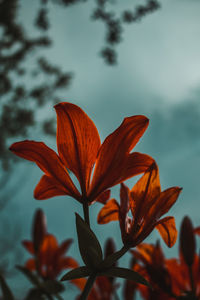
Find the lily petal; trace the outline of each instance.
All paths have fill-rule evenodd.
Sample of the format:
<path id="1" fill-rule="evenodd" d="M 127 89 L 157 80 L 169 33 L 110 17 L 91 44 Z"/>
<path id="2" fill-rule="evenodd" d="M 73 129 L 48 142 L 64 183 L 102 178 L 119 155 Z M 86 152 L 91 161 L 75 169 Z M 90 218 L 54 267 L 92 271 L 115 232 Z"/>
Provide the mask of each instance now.
<path id="1" fill-rule="evenodd" d="M 55 106 L 56 111 L 57 115 L 57 143 L 58 151 L 59 155 L 67 168 L 68 168 L 75 174 L 79 181 L 83 194 L 86 194 L 88 187 L 90 179 L 91 172 L 97 156 L 99 150 L 100 144 L 100 138 L 98 132 L 94 123 L 81 108 L 71 103 L 63 102 Z"/>
<path id="2" fill-rule="evenodd" d="M 58 260 L 57 265 L 56 267 L 60 270 L 59 271 L 69 268 L 74 268 L 78 267 L 78 262 L 77 264 L 76 260 L 71 257 L 62 257 Z"/>
<path id="3" fill-rule="evenodd" d="M 18 156 L 28 160 L 36 163 L 45 174 L 49 176 L 54 178 L 55 182 L 60 186 L 61 185 L 66 192 L 71 194 L 76 199 L 80 197 L 80 194 L 74 185 L 67 171 L 64 167 L 61 161 L 56 152 L 51 149 L 42 142 L 29 141 L 28 140 L 20 142 L 14 143 L 9 149 Z"/>
<path id="4" fill-rule="evenodd" d="M 28 270 L 33 271 L 36 269 L 35 261 L 32 257 L 31 259 L 27 260 L 26 265 L 25 265 Z"/>
<path id="5" fill-rule="evenodd" d="M 98 215 L 97 220 L 99 224 L 105 224 L 111 222 L 109 221 L 114 221 L 119 220 L 119 205 L 115 199 L 112 199 L 108 201 L 100 211 Z"/>
<path id="6" fill-rule="evenodd" d="M 169 211 L 169 210 L 174 204 L 176 202 L 179 195 L 182 189 L 183 188 L 175 187 L 171 187 L 173 188 L 169 188 L 164 191 L 160 193 L 151 209 L 149 211 L 149 215 L 148 213 L 149 219 L 157 219 L 157 220 L 163 215 Z"/>
<path id="7" fill-rule="evenodd" d="M 111 134 L 107 137 L 100 148 L 95 168 L 92 182 L 89 194 L 93 199 L 102 191 L 112 186 L 121 181 L 121 176 L 120 171 L 127 162 L 127 158 L 129 153 L 133 148 L 139 140 L 145 131 L 148 125 L 149 121 L 145 116 L 139 116 L 141 115 L 125 118 L 121 125 Z"/>
<path id="8" fill-rule="evenodd" d="M 167 246 L 171 248 L 175 243 L 177 239 L 177 231 L 175 223 L 175 218 L 173 217 L 165 217 L 156 223 L 156 228 L 159 232 L 160 234 Z"/>
<path id="9" fill-rule="evenodd" d="M 34 254 L 34 251 L 33 242 L 26 240 L 22 241 L 22 243 L 23 245 L 29 253 Z"/>
<path id="10" fill-rule="evenodd" d="M 195 228 L 194 229 L 194 233 L 200 236 L 200 226 Z"/>
<path id="11" fill-rule="evenodd" d="M 161 190 L 159 176 L 158 168 L 155 162 L 151 165 L 151 166 L 132 188 L 131 190 L 130 205 L 133 217 L 134 217 L 135 221 L 140 221 L 140 219 L 145 217 L 146 213 L 148 213 L 149 209 L 152 205 L 155 200 L 154 199 L 159 195 Z"/>
<path id="12" fill-rule="evenodd" d="M 34 191 L 34 195 L 35 199 L 40 200 L 42 200 L 49 199 L 49 198 L 61 195 L 69 195 L 72 193 L 68 192 L 68 194 L 65 188 L 65 191 L 61 185 L 59 189 L 58 186 L 58 185 L 52 177 L 45 175 L 44 174 L 41 178 Z"/>
<path id="13" fill-rule="evenodd" d="M 121 178 L 115 183 L 117 184 L 123 181 L 127 180 L 127 179 L 145 172 L 154 162 L 154 160 L 151 156 L 144 154 L 136 152 L 132 152 L 134 153 L 129 154 L 122 170 Z"/>
<path id="14" fill-rule="evenodd" d="M 51 265 L 53 262 L 56 251 L 57 253 L 58 247 L 58 243 L 56 239 L 52 234 L 48 234 L 44 239 L 40 249 L 41 261 L 42 264 Z"/>
<path id="15" fill-rule="evenodd" d="M 123 183 L 121 183 L 120 192 L 120 215 L 123 215 L 125 217 L 129 210 L 129 204 L 130 192 L 128 187 Z"/>
<path id="16" fill-rule="evenodd" d="M 107 190 L 103 192 L 95 199 L 95 202 L 98 202 L 102 204 L 106 204 L 106 203 L 110 197 L 111 191 L 109 190 Z M 94 201 L 90 203 L 91 204 L 95 203 L 94 202 Z"/>

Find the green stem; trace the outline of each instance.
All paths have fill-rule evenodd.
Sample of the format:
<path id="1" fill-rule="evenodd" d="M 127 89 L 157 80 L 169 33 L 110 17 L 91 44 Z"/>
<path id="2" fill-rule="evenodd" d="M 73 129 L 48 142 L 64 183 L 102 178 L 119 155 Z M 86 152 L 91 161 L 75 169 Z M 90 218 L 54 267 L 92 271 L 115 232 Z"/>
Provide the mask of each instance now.
<path id="1" fill-rule="evenodd" d="M 83 291 L 80 297 L 80 300 L 86 300 L 88 295 L 89 295 L 91 289 L 96 278 L 96 273 L 92 273 L 94 274 L 91 274 L 87 281 Z"/>
<path id="2" fill-rule="evenodd" d="M 109 268 L 119 259 L 130 249 L 129 246 L 124 245 L 120 250 L 112 254 L 105 258 L 106 259 L 102 262 L 101 267 L 102 268 L 104 268 L 104 266 L 107 268 Z"/>
<path id="3" fill-rule="evenodd" d="M 89 210 L 89 206 L 87 200 L 85 199 L 84 203 L 83 201 L 83 205 L 84 219 L 85 221 L 88 225 L 90 227 Z"/>

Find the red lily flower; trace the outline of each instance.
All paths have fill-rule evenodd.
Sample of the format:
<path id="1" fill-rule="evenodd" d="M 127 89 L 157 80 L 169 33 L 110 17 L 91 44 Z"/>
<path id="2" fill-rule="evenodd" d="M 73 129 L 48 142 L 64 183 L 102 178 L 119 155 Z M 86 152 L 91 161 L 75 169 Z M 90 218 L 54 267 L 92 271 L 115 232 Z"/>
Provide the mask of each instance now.
<path id="1" fill-rule="evenodd" d="M 35 162 L 41 169 L 45 173 L 36 187 L 34 193 L 35 198 L 40 200 L 60 195 L 69 195 L 83 203 L 87 201 L 91 204 L 94 200 L 101 201 L 106 201 L 109 197 L 109 193 L 107 189 L 133 176 L 144 172 L 153 162 L 152 158 L 144 154 L 138 153 L 129 153 L 140 139 L 147 127 L 149 122 L 147 118 L 143 116 L 134 116 L 125 118 L 123 122 L 113 133 L 109 135 L 101 145 L 98 132 L 93 122 L 80 107 L 70 103 L 64 102 L 55 106 L 57 117 L 57 142 L 58 154 L 41 142 L 29 141 L 25 141 L 14 143 L 10 148 L 11 151 L 22 158 Z M 81 189 L 81 195 L 72 181 L 67 170 L 68 169 L 73 172 L 79 181 Z M 91 180 L 91 174 L 95 163 L 93 178 Z"/>
<path id="2" fill-rule="evenodd" d="M 190 295 L 191 299 L 200 299 L 200 255 L 196 255 L 196 246 L 195 233 L 198 234 L 198 230 L 194 229 L 190 218 L 186 216 L 183 220 L 181 225 L 180 238 L 180 244 L 179 259 L 171 259 L 167 260 L 167 265 L 172 278 L 173 289 L 174 293 L 178 296 L 186 295 Z"/>
<path id="3" fill-rule="evenodd" d="M 30 259 L 26 262 L 26 268 L 32 271 L 37 271 L 38 275 L 39 275 L 44 279 L 56 279 L 61 272 L 65 269 L 70 268 L 74 268 L 78 267 L 78 263 L 71 257 L 67 257 L 65 254 L 69 248 L 72 242 L 72 239 L 68 239 L 64 241 L 59 246 L 55 236 L 51 234 L 47 233 L 45 218 L 45 216 L 42 210 L 37 210 L 34 220 L 32 234 L 33 241 L 23 240 L 23 245 L 29 253 L 33 255 L 34 257 Z"/>
<path id="4" fill-rule="evenodd" d="M 185 295 L 189 295 L 192 297 L 187 299 L 200 299 L 200 256 L 196 254 L 195 254 L 194 258 L 194 262 L 190 273 L 187 265 L 180 257 L 179 261 L 178 259 L 170 259 L 166 261 L 167 267 L 169 271 L 170 275 L 172 279 L 172 287 L 174 294 L 178 297 L 180 297 Z"/>
<path id="5" fill-rule="evenodd" d="M 142 285 L 138 285 L 134 286 L 134 293 L 137 288 L 145 300 L 161 300 L 165 299 L 169 300 L 176 299 L 191 299 L 195 300 L 200 299 L 200 256 L 196 254 L 195 238 L 194 234 L 195 234 L 191 221 L 188 217 L 185 217 L 182 222 L 180 234 L 180 246 L 179 259 L 174 258 L 170 259 L 165 258 L 162 250 L 158 243 L 157 245 L 141 244 L 137 246 L 136 250 L 131 251 L 134 257 L 137 261 L 136 268 L 134 264 L 133 269 L 136 270 L 150 282 L 153 288 L 152 290 Z"/>
<path id="6" fill-rule="evenodd" d="M 158 168 L 155 162 L 151 166 L 134 186 L 130 191 L 126 185 L 122 183 L 120 193 L 120 206 L 115 199 L 109 200 L 99 213 L 98 218 L 98 223 L 103 224 L 119 219 L 123 243 L 129 247 L 134 247 L 140 243 L 151 233 L 154 228 L 158 229 L 158 230 L 168 247 L 172 247 L 176 241 L 177 233 L 174 217 L 166 217 L 160 220 L 160 217 L 166 213 L 176 201 L 181 190 L 179 187 L 173 187 L 161 192 Z M 132 220 L 128 215 L 129 209 L 131 211 L 133 218 Z"/>
<path id="7" fill-rule="evenodd" d="M 166 261 L 162 250 L 158 242 L 156 245 L 146 244 L 144 243 L 137 246 L 136 249 L 131 251 L 133 255 L 135 262 L 133 266 L 133 270 L 138 272 L 147 279 L 152 286 L 152 290 L 142 285 L 138 284 L 133 284 L 129 281 L 129 289 L 132 293 L 133 296 L 137 290 L 138 290 L 144 299 L 149 300 L 174 300 L 174 295 L 172 291 L 172 285 L 171 278 L 169 272 L 167 268 Z M 132 299 L 130 294 L 128 299 L 127 293 L 125 295 L 125 300 Z"/>

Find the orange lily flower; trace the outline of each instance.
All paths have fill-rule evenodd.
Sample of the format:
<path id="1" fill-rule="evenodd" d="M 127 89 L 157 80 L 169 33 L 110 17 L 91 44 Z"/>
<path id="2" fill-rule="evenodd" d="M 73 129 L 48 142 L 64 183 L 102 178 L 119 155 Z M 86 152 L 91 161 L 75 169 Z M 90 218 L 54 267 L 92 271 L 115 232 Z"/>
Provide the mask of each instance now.
<path id="1" fill-rule="evenodd" d="M 136 270 L 150 282 L 153 288 L 152 290 L 142 285 L 135 285 L 133 292 L 138 289 L 145 300 L 161 300 L 165 299 L 169 300 L 176 299 L 193 299 L 195 300 L 200 299 L 200 257 L 196 252 L 195 231 L 189 218 L 185 217 L 182 222 L 180 234 L 180 241 L 179 245 L 180 249 L 179 255 L 179 259 L 174 258 L 170 259 L 166 259 L 160 246 L 159 245 L 141 244 L 137 246 L 136 250 L 131 251 L 134 257 L 138 263 L 133 266 L 133 269 Z"/>
<path id="2" fill-rule="evenodd" d="M 155 246 L 150 244 L 142 243 L 136 247 L 136 250 L 132 250 L 131 252 L 133 255 L 135 262 L 133 266 L 133 270 L 138 272 L 148 280 L 152 286 L 152 290 L 146 287 L 139 284 L 134 284 L 132 288 L 132 295 L 138 290 L 141 294 L 144 299 L 149 300 L 171 300 L 175 299 L 175 295 L 172 290 L 172 279 L 169 272 L 167 268 L 166 260 L 163 252 L 158 242 Z M 132 283 L 129 281 L 129 290 L 131 290 Z M 125 300 L 128 300 L 127 293 Z"/>
<path id="3" fill-rule="evenodd" d="M 191 297 L 190 299 L 200 299 L 200 256 L 196 252 L 196 246 L 195 233 L 198 234 L 198 230 L 194 229 L 190 218 L 186 216 L 183 220 L 181 225 L 180 238 L 179 249 L 180 247 L 179 255 L 179 259 L 171 259 L 167 260 L 167 265 L 172 278 L 173 278 L 172 284 L 174 293 L 178 296 L 187 295 Z"/>
<path id="4" fill-rule="evenodd" d="M 171 207 L 176 201 L 181 190 L 179 187 L 173 187 L 161 192 L 158 168 L 155 162 L 154 162 L 134 186 L 130 191 L 126 185 L 122 183 L 120 193 L 120 206 L 115 199 L 109 200 L 99 213 L 98 218 L 98 224 L 104 224 L 119 219 L 123 243 L 129 247 L 134 247 L 140 243 L 151 233 L 154 228 L 158 230 L 168 247 L 172 247 L 176 241 L 177 233 L 174 217 L 167 217 L 160 219 Z M 132 219 L 127 215 L 130 209 L 133 217 Z"/>
<path id="5" fill-rule="evenodd" d="M 68 239 L 64 241 L 59 246 L 55 236 L 47 232 L 45 216 L 42 210 L 37 210 L 34 220 L 32 233 L 32 237 L 33 241 L 25 240 L 22 243 L 28 252 L 34 256 L 34 257 L 27 260 L 25 267 L 31 271 L 35 271 L 44 279 L 56 279 L 59 274 L 65 269 L 70 268 L 74 268 L 78 267 L 78 263 L 71 257 L 67 257 L 65 254 L 69 248 L 72 242 L 72 239 Z"/>
<path id="6" fill-rule="evenodd" d="M 190 274 L 187 264 L 180 258 L 179 260 L 174 258 L 175 259 L 170 259 L 166 261 L 167 267 L 169 271 L 170 275 L 172 279 L 172 287 L 174 294 L 178 297 L 180 297 L 186 295 L 191 295 L 191 298 L 187 298 L 190 299 L 200 299 L 200 256 L 196 254 L 195 254 L 194 258 L 194 262 Z"/>
<path id="7" fill-rule="evenodd" d="M 39 272 L 42 278 L 47 279 L 56 279 L 59 274 L 64 270 L 68 268 L 73 268 L 78 267 L 78 263 L 74 259 L 70 257 L 66 257 L 65 254 L 72 242 L 72 239 L 64 240 L 59 247 L 57 240 L 55 236 L 51 234 L 46 234 L 41 245 L 37 254 L 34 251 L 33 245 L 31 241 L 23 241 L 23 245 L 28 251 L 30 253 L 35 257 L 30 259 L 26 263 L 26 268 L 32 271 L 37 270 L 37 259 L 39 264 L 38 267 Z"/>
<path id="8" fill-rule="evenodd" d="M 35 198 L 40 200 L 49 198 L 60 195 L 70 195 L 81 203 L 97 201 L 105 202 L 109 197 L 109 188 L 135 175 L 142 173 L 152 164 L 153 160 L 150 156 L 136 152 L 130 153 L 145 131 L 148 125 L 148 119 L 144 116 L 134 116 L 125 118 L 123 122 L 113 133 L 109 135 L 101 145 L 99 134 L 93 122 L 81 108 L 71 103 L 63 102 L 55 106 L 57 117 L 57 142 L 58 154 L 48 147 L 43 142 L 25 141 L 14 143 L 10 148 L 11 151 L 22 158 L 35 162 L 44 173 L 34 192 Z M 81 194 L 72 181 L 67 169 L 74 173 L 80 184 Z M 93 178 L 91 176 L 93 169 L 95 163 Z"/>

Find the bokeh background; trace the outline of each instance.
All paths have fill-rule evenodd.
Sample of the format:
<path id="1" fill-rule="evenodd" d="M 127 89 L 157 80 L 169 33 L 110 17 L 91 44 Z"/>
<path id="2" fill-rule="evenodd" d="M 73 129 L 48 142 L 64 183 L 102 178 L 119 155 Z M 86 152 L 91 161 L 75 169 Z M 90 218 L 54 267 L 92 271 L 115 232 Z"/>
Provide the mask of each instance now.
<path id="1" fill-rule="evenodd" d="M 54 84 L 55 95 L 52 102 L 52 91 L 46 95 L 43 105 L 35 104 L 34 96 L 27 93 L 20 105 L 21 108 L 33 108 L 35 112 L 33 126 L 27 126 L 26 138 L 44 142 L 56 150 L 56 140 L 54 135 L 47 134 L 39 124 L 48 117 L 47 130 L 54 132 L 56 122 L 53 104 L 62 101 L 67 101 L 77 104 L 90 116 L 97 126 L 102 140 L 120 125 L 124 117 L 144 113 L 150 120 L 149 127 L 135 149 L 153 156 L 159 165 L 162 189 L 172 186 L 181 186 L 184 190 L 169 214 L 175 216 L 178 229 L 183 215 L 189 215 L 196 226 L 200 224 L 200 198 L 199 183 L 200 153 L 200 21 L 200 2 L 196 0 L 177 0 L 159 1 L 160 7 L 133 22 L 121 24 L 120 42 L 107 42 L 106 37 L 107 24 L 98 19 L 91 18 L 99 1 L 76 1 L 70 5 L 62 5 L 56 1 L 43 1 L 17 0 L 16 22 L 22 26 L 25 33 L 33 39 L 46 33 L 53 43 L 47 47 L 32 50 L 21 60 L 20 68 L 29 70 L 21 77 L 16 73 L 17 65 L 10 77 L 12 86 L 22 86 L 29 90 L 36 83 L 46 85 L 46 92 L 53 83 L 51 78 L 38 69 L 36 63 L 39 56 L 55 65 L 68 76 L 62 89 Z M 4 147 L 2 152 L 1 191 L 2 206 L 1 213 L 2 224 L 1 239 L 5 241 L 1 247 L 10 249 L 9 253 L 3 261 L 2 266 L 9 266 L 8 279 L 19 298 L 24 287 L 30 286 L 21 276 L 11 277 L 15 264 L 24 263 L 27 257 L 21 245 L 21 240 L 30 238 L 32 218 L 37 207 L 42 208 L 47 216 L 49 232 L 55 234 L 59 240 L 74 237 L 74 242 L 68 253 L 81 263 L 76 237 L 74 212 L 83 213 L 79 204 L 69 197 L 58 197 L 43 201 L 34 200 L 33 191 L 42 173 L 34 164 L 19 160 L 13 162 L 7 149 L 12 142 L 24 139 L 24 132 L 17 133 L 17 128 L 21 128 L 17 122 L 23 118 L 10 117 L 17 111 L 20 101 L 20 95 L 17 101 L 11 101 L 12 88 L 9 93 L 1 90 L 1 118 L 4 119 L 5 105 L 9 107 L 6 120 L 1 125 L 2 132 Z M 91 207 L 91 218 L 94 230 L 102 244 L 110 236 L 114 238 L 118 248 L 121 246 L 121 241 L 118 224 L 114 222 L 104 227 L 96 224 L 96 217 L 101 206 L 96 204 Z M 108 1 L 106 8 L 118 17 L 126 9 L 133 10 L 138 5 L 148 3 L 144 1 Z M 49 28 L 35 27 L 37 12 L 42 9 L 48 13 Z M 171 257 L 178 254 L 178 243 L 170 250 L 161 242 L 167 256 Z M 102 54 L 107 46 L 117 63 L 110 64 L 106 56 Z M 153 232 L 147 241 L 153 242 L 160 238 L 157 232 Z M 113 196 L 119 200 L 119 186 L 112 189 Z M 69 286 L 68 295 L 75 295 L 77 290 Z M 7 127 L 12 126 L 16 129 L 10 136 Z M 130 188 L 134 183 L 135 178 L 127 182 Z M 120 264 L 127 264 L 127 258 L 122 258 Z M 1 53 L 10 53 L 8 48 Z M 6 2 L 0 1 L 1 6 Z M 1 34 L 6 36 L 2 29 Z"/>

